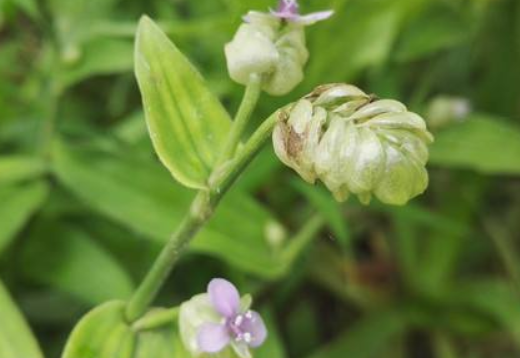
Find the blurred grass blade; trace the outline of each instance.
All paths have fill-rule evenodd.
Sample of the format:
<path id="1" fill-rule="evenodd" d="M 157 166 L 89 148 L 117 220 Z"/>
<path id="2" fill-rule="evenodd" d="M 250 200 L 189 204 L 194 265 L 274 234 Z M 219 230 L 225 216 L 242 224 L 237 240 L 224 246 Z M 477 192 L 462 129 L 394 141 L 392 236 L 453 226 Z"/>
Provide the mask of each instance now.
<path id="1" fill-rule="evenodd" d="M 263 345 L 254 351 L 254 358 L 285 358 L 286 356 L 285 350 L 283 346 L 282 337 L 281 337 L 274 320 L 274 314 L 269 310 L 263 310 L 261 314 L 264 320 L 269 333 L 268 338 Z"/>
<path id="2" fill-rule="evenodd" d="M 327 222 L 333 232 L 337 237 L 337 238 L 347 249 L 350 244 L 350 240 L 351 238 L 346 218 L 343 216 L 341 204 L 337 202 L 329 192 L 317 186 L 312 186 L 300 180 L 294 180 L 290 183 L 294 188 L 304 195 L 307 199 L 320 213 Z"/>
<path id="3" fill-rule="evenodd" d="M 90 304 L 98 304 L 111 299 L 127 299 L 133 291 L 133 285 L 129 276 L 110 254 L 90 237 L 76 228 L 64 226 L 58 222 L 40 222 L 34 228 L 21 256 L 25 273 L 38 283 L 51 286 L 56 289 L 70 294 Z"/>
<path id="4" fill-rule="evenodd" d="M 481 114 L 469 117 L 465 122 L 458 124 L 436 134 L 436 141 L 431 147 L 431 164 L 454 168 L 472 169 L 487 174 L 520 174 L 520 129 L 496 117 Z"/>
<path id="5" fill-rule="evenodd" d="M 396 50 L 394 55 L 397 60 L 404 63 L 413 61 L 436 54 L 437 52 L 449 49 L 457 46 L 470 37 L 472 28 L 465 20 L 462 15 L 452 10 L 449 6 L 432 3 L 429 9 L 415 19 L 411 25 L 405 31 L 399 45 Z"/>
<path id="6" fill-rule="evenodd" d="M 23 317 L 13 302 L 9 294 L 0 280 L 0 313 L 2 322 L 0 325 L 0 357 L 5 358 L 44 358 L 36 341 Z"/>
<path id="7" fill-rule="evenodd" d="M 110 39 L 95 39 L 84 44 L 84 54 L 82 60 L 64 67 L 59 74 L 59 84 L 64 87 L 69 87 L 79 82 L 95 75 L 104 75 L 128 72 L 132 71 L 133 63 L 132 55 L 133 51 L 133 46 L 130 41 Z"/>
<path id="8" fill-rule="evenodd" d="M 135 70 L 142 96 L 149 132 L 156 151 L 163 163 L 180 183 L 191 188 L 204 188 L 219 151 L 230 128 L 230 118 L 218 100 L 209 91 L 201 76 L 183 55 L 151 19 L 143 16 L 138 27 L 135 54 Z"/>
<path id="9" fill-rule="evenodd" d="M 12 0 L 13 3 L 18 6 L 30 16 L 31 18 L 36 19 L 38 16 L 38 7 L 36 1 L 37 0 Z"/>
<path id="10" fill-rule="evenodd" d="M 373 358 L 385 351 L 395 338 L 400 336 L 407 327 L 407 318 L 401 311 L 373 312 L 354 325 L 346 332 L 342 334 L 329 345 L 314 354 L 310 355 L 310 358 L 344 358 L 348 357 L 363 358 Z"/>
<path id="11" fill-rule="evenodd" d="M 40 160 L 33 157 L 20 155 L 15 155 L 11 156 L 0 156 L 0 185 L 34 178 L 44 173 L 45 169 L 44 163 Z"/>
<path id="12" fill-rule="evenodd" d="M 38 181 L 29 184 L 17 186 L 6 186 L 0 188 L 0 254 L 9 244 L 16 234 L 20 231 L 31 216 L 42 204 L 45 200 L 49 192 L 48 185 L 42 181 Z"/>

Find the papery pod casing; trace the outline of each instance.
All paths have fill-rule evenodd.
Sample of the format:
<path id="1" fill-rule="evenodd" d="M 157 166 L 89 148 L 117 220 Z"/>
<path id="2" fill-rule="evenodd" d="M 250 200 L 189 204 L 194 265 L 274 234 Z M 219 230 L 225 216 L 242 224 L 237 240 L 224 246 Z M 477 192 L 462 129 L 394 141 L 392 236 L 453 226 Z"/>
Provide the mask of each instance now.
<path id="1" fill-rule="evenodd" d="M 419 115 L 407 110 L 406 106 L 395 100 L 377 99 L 354 86 L 346 84 L 331 84 L 321 86 L 282 112 L 280 121 L 275 128 L 273 135 L 273 142 L 276 154 L 284 163 L 295 170 L 309 183 L 315 183 L 317 179 L 321 180 L 333 194 L 338 201 L 345 201 L 351 193 L 356 194 L 362 203 L 368 204 L 373 195 L 386 204 L 402 205 L 412 198 L 424 192 L 428 184 L 428 175 L 425 168 L 428 158 L 428 146 L 434 139 L 428 131 L 424 121 Z"/>

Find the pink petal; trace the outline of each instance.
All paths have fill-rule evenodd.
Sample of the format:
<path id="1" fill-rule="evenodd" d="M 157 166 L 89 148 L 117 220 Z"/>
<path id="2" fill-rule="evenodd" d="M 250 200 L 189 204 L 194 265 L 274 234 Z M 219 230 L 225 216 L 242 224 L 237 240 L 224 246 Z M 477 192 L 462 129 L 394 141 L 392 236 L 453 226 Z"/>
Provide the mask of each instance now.
<path id="1" fill-rule="evenodd" d="M 226 347 L 229 343 L 230 339 L 228 332 L 225 326 L 220 324 L 210 323 L 205 323 L 199 330 L 197 336 L 197 344 L 200 350 L 207 353 L 216 353 L 220 351 Z"/>
<path id="2" fill-rule="evenodd" d="M 267 336 L 267 330 L 264 322 L 260 315 L 255 311 L 249 311 L 251 318 L 245 320 L 243 325 L 241 328 L 245 331 L 249 332 L 251 335 L 251 340 L 248 345 L 254 348 L 258 347 L 263 344 Z"/>
<path id="3" fill-rule="evenodd" d="M 325 11 L 317 12 L 301 16 L 293 20 L 294 22 L 305 25 L 311 25 L 317 22 L 328 19 L 329 18 L 334 14 L 334 10 L 327 10 L 329 11 Z"/>
<path id="4" fill-rule="evenodd" d="M 240 297 L 238 292 L 236 288 L 233 284 L 228 281 L 224 279 L 217 278 L 210 281 L 208 288 L 208 292 L 210 300 L 216 311 L 224 317 L 228 318 L 232 317 L 238 313 L 240 306 Z"/>

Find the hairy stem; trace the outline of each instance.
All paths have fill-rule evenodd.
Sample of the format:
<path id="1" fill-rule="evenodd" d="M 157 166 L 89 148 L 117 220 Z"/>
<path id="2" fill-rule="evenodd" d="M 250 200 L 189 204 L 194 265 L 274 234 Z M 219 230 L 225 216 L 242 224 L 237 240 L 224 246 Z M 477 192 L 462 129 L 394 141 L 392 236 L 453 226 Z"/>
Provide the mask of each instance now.
<path id="1" fill-rule="evenodd" d="M 134 322 L 142 316 L 154 299 L 166 279 L 181 256 L 197 233 L 211 217 L 216 207 L 229 188 L 255 156 L 269 137 L 277 121 L 278 112 L 274 112 L 256 131 L 238 154 L 231 160 L 225 163 L 222 167 L 217 167 L 210 179 L 209 189 L 199 191 L 192 204 L 189 211 L 178 228 L 173 234 L 139 287 L 130 300 L 126 309 L 126 317 L 129 322 Z"/>

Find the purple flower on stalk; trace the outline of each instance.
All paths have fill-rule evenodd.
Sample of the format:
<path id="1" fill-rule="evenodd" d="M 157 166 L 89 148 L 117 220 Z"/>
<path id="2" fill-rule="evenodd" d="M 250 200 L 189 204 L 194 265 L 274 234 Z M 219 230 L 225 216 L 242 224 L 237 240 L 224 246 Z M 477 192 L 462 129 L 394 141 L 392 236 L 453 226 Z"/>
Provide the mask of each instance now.
<path id="1" fill-rule="evenodd" d="M 196 340 L 198 351 L 205 353 L 218 353 L 228 346 L 230 346 L 242 357 L 250 357 L 249 348 L 255 348 L 260 346 L 265 340 L 267 336 L 267 331 L 264 322 L 258 313 L 249 309 L 250 300 L 246 299 L 241 302 L 239 294 L 235 286 L 230 282 L 220 278 L 215 278 L 209 283 L 207 293 L 204 297 L 209 299 L 209 305 L 214 310 L 215 316 L 215 320 L 204 322 L 196 329 Z"/>
<path id="2" fill-rule="evenodd" d="M 277 10 L 270 10 L 271 14 L 278 18 L 291 22 L 298 23 L 305 25 L 313 24 L 313 23 L 327 19 L 332 16 L 334 12 L 332 10 L 324 11 L 317 12 L 301 16 L 299 13 L 299 5 L 297 0 L 280 0 Z"/>

